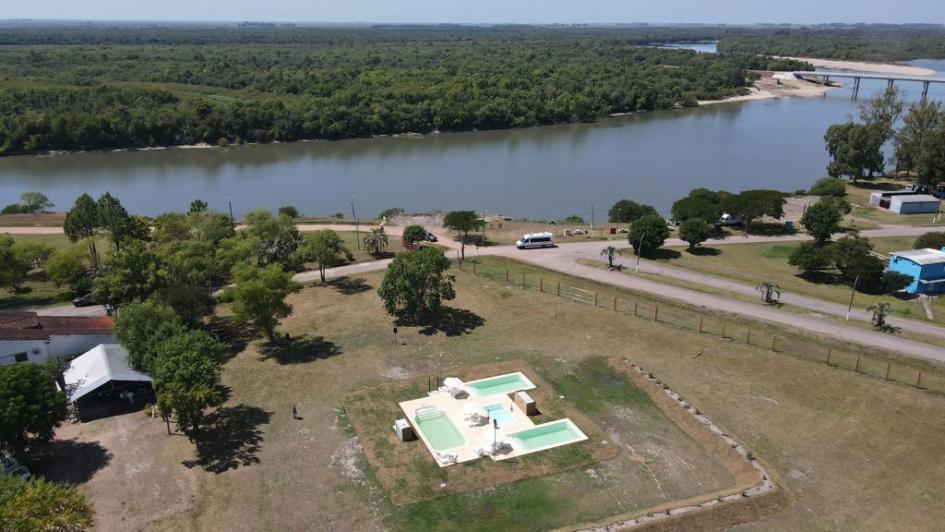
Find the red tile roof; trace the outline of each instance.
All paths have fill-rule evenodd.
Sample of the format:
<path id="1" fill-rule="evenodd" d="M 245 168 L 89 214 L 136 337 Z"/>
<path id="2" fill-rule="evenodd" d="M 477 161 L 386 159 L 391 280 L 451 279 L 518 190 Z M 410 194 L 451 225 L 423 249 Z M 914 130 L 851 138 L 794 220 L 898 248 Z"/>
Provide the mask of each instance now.
<path id="1" fill-rule="evenodd" d="M 113 322 L 111 317 L 40 316 L 35 312 L 9 312 L 0 314 L 0 341 L 29 340 L 47 340 L 52 336 L 87 335 L 104 335 L 111 334 L 113 329 Z"/>

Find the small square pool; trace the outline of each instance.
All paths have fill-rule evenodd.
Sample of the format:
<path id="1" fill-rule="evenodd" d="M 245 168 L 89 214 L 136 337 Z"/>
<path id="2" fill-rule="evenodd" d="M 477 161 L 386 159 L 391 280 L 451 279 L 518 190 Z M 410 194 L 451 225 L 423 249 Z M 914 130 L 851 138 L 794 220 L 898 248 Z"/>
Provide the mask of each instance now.
<path id="1" fill-rule="evenodd" d="M 495 404 L 484 407 L 491 420 L 496 420 L 499 428 L 510 425 L 514 420 L 512 413 L 507 408 L 500 404 Z"/>

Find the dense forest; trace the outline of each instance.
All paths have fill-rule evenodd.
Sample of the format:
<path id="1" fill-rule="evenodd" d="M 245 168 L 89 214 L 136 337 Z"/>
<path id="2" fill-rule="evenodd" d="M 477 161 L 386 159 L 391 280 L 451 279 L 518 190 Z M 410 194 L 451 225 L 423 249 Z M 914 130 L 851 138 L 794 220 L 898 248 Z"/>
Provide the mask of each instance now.
<path id="1" fill-rule="evenodd" d="M 907 26 L 885 25 L 863 25 L 859 26 L 823 27 L 754 31 L 723 37 L 718 46 L 719 53 L 745 55 L 763 54 L 773 56 L 806 57 L 847 60 L 886 61 L 901 61 L 915 59 L 945 59 L 945 27 L 938 25 L 913 25 Z"/>
<path id="2" fill-rule="evenodd" d="M 404 26 L 359 28 L 277 27 L 127 27 L 0 27 L 0 155 L 206 143 L 215 144 L 345 138 L 383 134 L 517 127 L 599 119 L 613 113 L 668 109 L 744 93 L 749 85 L 747 68 L 769 68 L 769 59 L 734 55 L 725 57 L 645 46 L 666 41 L 697 41 L 726 37 L 737 30 L 704 27 L 650 28 Z"/>

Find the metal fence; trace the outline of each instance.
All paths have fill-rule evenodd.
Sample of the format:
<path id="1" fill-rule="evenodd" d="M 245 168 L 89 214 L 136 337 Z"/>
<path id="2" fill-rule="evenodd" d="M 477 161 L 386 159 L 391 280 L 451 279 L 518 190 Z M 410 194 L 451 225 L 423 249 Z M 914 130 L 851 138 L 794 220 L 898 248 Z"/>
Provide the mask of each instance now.
<path id="1" fill-rule="evenodd" d="M 937 393 L 945 393 L 945 373 L 931 369 L 922 369 L 895 361 L 865 349 L 861 353 L 854 350 L 825 347 L 799 335 L 771 332 L 769 327 L 721 318 L 673 304 L 660 304 L 650 300 L 615 295 L 604 290 L 597 291 L 564 284 L 555 280 L 506 268 L 469 262 L 464 265 L 459 262 L 459 269 L 522 289 L 533 290 L 556 297 L 645 320 L 650 320 L 748 345 L 764 348 L 772 352 L 816 361 L 840 369 Z"/>

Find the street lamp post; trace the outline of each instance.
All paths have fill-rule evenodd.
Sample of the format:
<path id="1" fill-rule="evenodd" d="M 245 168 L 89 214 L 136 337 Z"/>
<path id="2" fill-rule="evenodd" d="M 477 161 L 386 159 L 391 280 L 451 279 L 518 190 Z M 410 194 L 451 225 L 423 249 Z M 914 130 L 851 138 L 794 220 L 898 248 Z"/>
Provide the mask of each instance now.
<path id="1" fill-rule="evenodd" d="M 353 200 L 354 196 L 352 196 L 351 204 L 352 216 L 353 217 L 356 229 L 356 237 L 357 249 L 360 250 L 361 248 L 360 236 L 359 227 L 359 222 L 356 214 Z"/>
<path id="2" fill-rule="evenodd" d="M 849 321 L 851 316 L 852 308 L 853 303 L 857 284 L 860 278 L 858 275 L 855 279 L 852 290 L 851 295 L 850 301 L 846 315 L 846 320 Z"/>
<path id="3" fill-rule="evenodd" d="M 637 258 L 635 270 L 638 274 L 639 270 L 642 251 L 642 241 L 645 235 L 645 232 L 642 232 L 638 241 L 637 250 L 636 248 L 637 254 Z"/>

